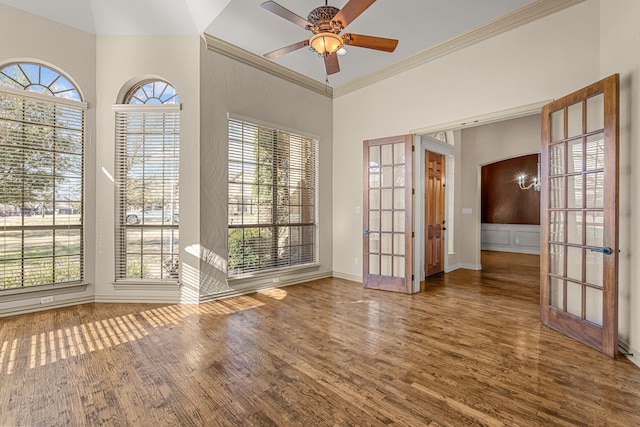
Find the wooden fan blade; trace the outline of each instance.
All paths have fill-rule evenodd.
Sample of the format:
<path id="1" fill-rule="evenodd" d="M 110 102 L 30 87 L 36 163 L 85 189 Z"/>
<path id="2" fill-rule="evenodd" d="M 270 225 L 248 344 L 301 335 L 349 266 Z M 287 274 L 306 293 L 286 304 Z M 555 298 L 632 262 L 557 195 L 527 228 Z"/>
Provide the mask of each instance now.
<path id="1" fill-rule="evenodd" d="M 327 75 L 335 74 L 336 73 L 340 71 L 339 63 L 338 61 L 338 57 L 336 54 L 333 54 L 329 55 L 324 58 L 326 71 Z"/>
<path id="2" fill-rule="evenodd" d="M 379 50 L 389 52 L 393 52 L 398 44 L 398 40 L 379 37 L 370 36 L 354 34 L 346 34 L 342 36 L 346 45 Z"/>
<path id="3" fill-rule="evenodd" d="M 305 19 L 287 9 L 275 2 L 270 0 L 262 3 L 261 7 L 291 22 L 305 29 L 309 29 L 307 27 L 312 25 Z"/>
<path id="4" fill-rule="evenodd" d="M 372 4 L 376 1 L 374 0 L 349 0 L 345 5 L 335 16 L 332 21 L 341 23 L 343 29 L 352 22 L 363 12 Z"/>
<path id="5" fill-rule="evenodd" d="M 268 59 L 273 59 L 281 56 L 285 54 L 299 49 L 309 45 L 309 40 L 304 40 L 281 48 L 280 48 L 265 54 L 263 56 Z"/>

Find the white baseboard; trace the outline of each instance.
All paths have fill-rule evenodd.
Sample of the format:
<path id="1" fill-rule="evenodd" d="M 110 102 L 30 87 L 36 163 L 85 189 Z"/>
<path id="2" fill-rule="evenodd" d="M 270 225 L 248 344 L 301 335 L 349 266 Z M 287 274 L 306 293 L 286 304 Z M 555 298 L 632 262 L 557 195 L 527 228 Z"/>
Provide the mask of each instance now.
<path id="1" fill-rule="evenodd" d="M 362 284 L 363 283 L 362 276 L 352 275 L 350 274 L 333 271 L 332 276 L 337 278 L 351 281 L 360 283 Z"/>
<path id="2" fill-rule="evenodd" d="M 446 266 L 444 271 L 445 273 L 449 273 L 458 269 L 462 268 L 460 264 L 456 264 L 452 265 Z"/>
<path id="3" fill-rule="evenodd" d="M 528 248 L 520 247 L 516 248 L 496 245 L 486 244 L 481 244 L 481 250 L 495 251 L 502 252 L 520 253 L 525 254 L 532 254 L 539 255 L 540 253 L 539 248 Z"/>
<path id="4" fill-rule="evenodd" d="M 465 269 L 474 270 L 482 270 L 482 266 L 479 264 L 471 264 L 461 263 L 449 267 L 445 272 L 448 272 L 456 270 L 461 268 Z"/>
<path id="5" fill-rule="evenodd" d="M 124 295 L 95 295 L 95 303 L 139 303 L 162 304 L 180 304 L 181 300 L 180 295 L 170 296 L 156 296 L 149 293 L 139 294 L 134 295 L 130 294 Z"/>
<path id="6" fill-rule="evenodd" d="M 487 250 L 531 254 L 540 254 L 540 225 L 506 224 L 499 224 L 481 223 L 481 250 Z"/>
<path id="7" fill-rule="evenodd" d="M 624 356 L 626 357 L 633 363 L 640 368 L 640 352 L 631 347 L 626 341 L 619 339 L 618 344 L 620 349 L 624 350 Z"/>
<path id="8" fill-rule="evenodd" d="M 307 275 L 303 277 L 292 278 L 287 280 L 282 280 L 277 283 L 267 282 L 269 283 L 261 283 L 253 285 L 249 285 L 214 294 L 202 296 L 200 298 L 200 303 L 216 300 L 223 299 L 249 294 L 268 289 L 279 288 L 327 278 L 332 276 L 330 272 L 324 272 L 315 274 Z"/>
<path id="9" fill-rule="evenodd" d="M 40 304 L 31 304 L 0 309 L 0 317 L 5 317 L 30 313 L 77 305 L 95 302 L 92 296 L 85 296 L 83 297 L 71 298 L 69 299 L 54 301 L 50 303 Z"/>

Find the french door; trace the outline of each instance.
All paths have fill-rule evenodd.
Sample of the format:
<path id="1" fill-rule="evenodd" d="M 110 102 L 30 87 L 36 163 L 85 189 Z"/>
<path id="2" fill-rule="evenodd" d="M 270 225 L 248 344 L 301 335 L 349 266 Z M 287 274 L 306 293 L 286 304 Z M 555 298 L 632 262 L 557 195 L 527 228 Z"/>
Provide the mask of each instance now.
<path id="1" fill-rule="evenodd" d="M 425 181 L 426 181 L 424 198 L 425 202 L 425 240 L 426 244 L 425 251 L 425 264 L 426 276 L 430 276 L 444 272 L 444 226 L 445 222 L 444 215 L 445 211 L 444 207 L 445 199 L 444 189 L 445 167 L 445 159 L 443 155 L 427 151 L 425 154 L 425 171 L 426 169 Z"/>
<path id="2" fill-rule="evenodd" d="M 618 186 L 619 75 L 614 75 L 544 106 L 542 110 L 542 145 L 541 242 L 541 322 L 613 358 L 617 354 L 618 336 Z"/>
<path id="3" fill-rule="evenodd" d="M 412 137 L 408 135 L 364 141 L 363 148 L 364 193 L 363 210 L 363 282 L 365 288 L 411 293 L 413 288 L 412 281 L 412 223 L 413 201 L 412 190 Z"/>

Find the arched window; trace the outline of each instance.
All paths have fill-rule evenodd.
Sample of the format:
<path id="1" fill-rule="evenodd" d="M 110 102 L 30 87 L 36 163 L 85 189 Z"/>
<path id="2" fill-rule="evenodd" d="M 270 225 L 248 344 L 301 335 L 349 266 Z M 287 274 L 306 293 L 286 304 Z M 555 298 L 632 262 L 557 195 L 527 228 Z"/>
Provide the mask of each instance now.
<path id="1" fill-rule="evenodd" d="M 0 72 L 0 84 L 14 88 L 57 97 L 81 101 L 81 98 L 78 90 L 69 80 L 58 72 L 42 65 L 33 63 L 19 63 L 5 66 Z"/>
<path id="2" fill-rule="evenodd" d="M 32 63 L 14 63 L 0 67 L 0 189 L 0 289 L 25 288 L 40 285 L 79 283 L 83 282 L 83 190 L 84 146 L 84 113 L 87 105 L 82 102 L 79 90 L 61 73 L 43 65 Z"/>
<path id="3" fill-rule="evenodd" d="M 124 281 L 132 279 L 177 281 L 179 274 L 179 170 L 180 108 L 179 99 L 174 88 L 167 82 L 160 80 L 147 80 L 136 85 L 125 95 L 124 104 L 116 105 L 116 191 L 115 197 L 116 205 L 116 281 Z"/>
<path id="4" fill-rule="evenodd" d="M 129 91 L 125 100 L 125 104 L 144 104 L 148 105 L 159 104 L 179 104 L 179 98 L 174 88 L 166 82 L 157 80 L 142 82 L 135 86 Z"/>

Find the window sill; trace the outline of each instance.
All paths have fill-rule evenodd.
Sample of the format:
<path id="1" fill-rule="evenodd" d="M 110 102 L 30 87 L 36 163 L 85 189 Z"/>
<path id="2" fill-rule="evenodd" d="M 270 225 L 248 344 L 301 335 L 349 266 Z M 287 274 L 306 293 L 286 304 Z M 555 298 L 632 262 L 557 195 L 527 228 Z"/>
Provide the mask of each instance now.
<path id="1" fill-rule="evenodd" d="M 241 283 L 249 281 L 253 279 L 275 279 L 289 274 L 305 272 L 303 270 L 315 271 L 320 267 L 320 263 L 314 263 L 310 264 L 306 264 L 298 266 L 254 272 L 235 276 L 231 276 L 227 278 L 229 283 Z M 279 282 L 274 280 L 274 284 Z"/>
<path id="2" fill-rule="evenodd" d="M 128 280 L 123 280 L 112 283 L 115 290 L 123 290 L 130 291 L 145 290 L 168 291 L 180 290 L 181 286 L 180 282 L 176 281 L 148 280 L 134 280 L 130 279 Z"/>
<path id="3" fill-rule="evenodd" d="M 69 293 L 82 292 L 86 290 L 88 283 L 72 283 L 74 284 L 54 285 L 40 285 L 28 287 L 15 288 L 0 290 L 0 298 L 4 299 L 4 297 L 9 300 L 22 300 L 42 297 Z"/>

